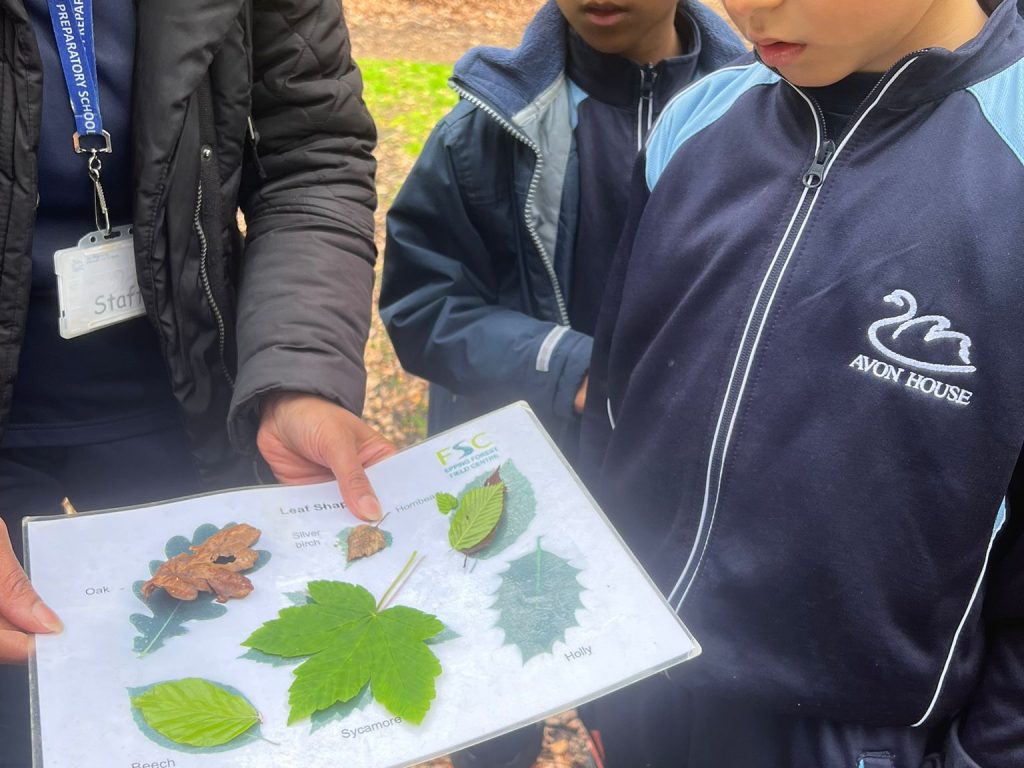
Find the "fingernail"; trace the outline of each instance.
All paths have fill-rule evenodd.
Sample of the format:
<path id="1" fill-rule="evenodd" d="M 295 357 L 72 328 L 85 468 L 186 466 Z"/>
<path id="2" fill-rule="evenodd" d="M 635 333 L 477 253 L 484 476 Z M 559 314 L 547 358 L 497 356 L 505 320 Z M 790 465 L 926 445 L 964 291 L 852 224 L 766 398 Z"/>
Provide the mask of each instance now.
<path id="1" fill-rule="evenodd" d="M 382 517 L 382 512 L 380 504 L 376 497 L 369 495 L 365 495 L 360 498 L 357 503 L 362 518 L 368 520 L 378 520 Z"/>
<path id="2" fill-rule="evenodd" d="M 53 611 L 44 603 L 40 601 L 32 607 L 32 614 L 34 618 L 42 624 L 50 631 L 56 633 L 63 631 L 64 627 L 63 623 Z"/>

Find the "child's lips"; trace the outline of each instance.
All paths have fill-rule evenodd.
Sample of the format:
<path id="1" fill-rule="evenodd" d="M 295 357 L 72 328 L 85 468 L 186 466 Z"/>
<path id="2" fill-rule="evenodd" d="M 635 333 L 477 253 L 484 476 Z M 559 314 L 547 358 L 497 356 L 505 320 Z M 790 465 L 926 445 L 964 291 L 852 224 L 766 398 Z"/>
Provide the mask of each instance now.
<path id="1" fill-rule="evenodd" d="M 768 40 L 762 41 L 754 41 L 755 48 L 762 61 L 771 68 L 777 68 L 788 65 L 794 61 L 807 49 L 805 44 Z"/>
<path id="2" fill-rule="evenodd" d="M 626 15 L 626 9 L 621 6 L 609 3 L 586 3 L 583 7 L 584 14 L 590 22 L 598 26 L 612 26 L 620 22 Z"/>

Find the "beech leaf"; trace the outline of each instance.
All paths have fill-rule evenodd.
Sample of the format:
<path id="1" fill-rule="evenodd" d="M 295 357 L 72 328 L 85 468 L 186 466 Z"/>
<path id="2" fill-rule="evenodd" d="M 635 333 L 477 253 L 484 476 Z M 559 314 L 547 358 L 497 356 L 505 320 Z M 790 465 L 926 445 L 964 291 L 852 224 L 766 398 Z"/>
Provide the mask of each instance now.
<path id="1" fill-rule="evenodd" d="M 259 712 L 242 696 L 228 691 L 212 682 L 198 678 L 188 678 L 158 684 L 131 699 L 132 705 L 139 710 L 146 723 L 158 733 L 176 743 L 198 747 L 216 747 L 232 741 L 260 722 Z"/>
<path id="2" fill-rule="evenodd" d="M 277 618 L 267 622 L 242 643 L 270 655 L 289 657 L 308 656 L 293 672 L 295 679 L 289 690 L 289 725 L 357 697 L 368 683 L 373 697 L 392 714 L 414 723 L 421 723 L 435 696 L 434 680 L 441 672 L 441 664 L 425 642 L 443 631 L 445 626 L 435 617 L 404 605 L 381 610 L 373 596 L 363 587 L 343 582 L 315 581 L 308 585 L 310 604 L 281 609 Z"/>
<path id="3" fill-rule="evenodd" d="M 449 542 L 454 549 L 467 554 L 472 554 L 479 548 L 486 545 L 498 526 L 504 509 L 504 483 L 498 482 L 494 484 L 471 489 L 462 494 L 457 511 L 451 520 L 449 531 Z"/>
<path id="4" fill-rule="evenodd" d="M 458 507 L 458 499 L 451 494 L 442 492 L 435 493 L 435 498 L 438 509 L 441 514 L 446 515 Z"/>

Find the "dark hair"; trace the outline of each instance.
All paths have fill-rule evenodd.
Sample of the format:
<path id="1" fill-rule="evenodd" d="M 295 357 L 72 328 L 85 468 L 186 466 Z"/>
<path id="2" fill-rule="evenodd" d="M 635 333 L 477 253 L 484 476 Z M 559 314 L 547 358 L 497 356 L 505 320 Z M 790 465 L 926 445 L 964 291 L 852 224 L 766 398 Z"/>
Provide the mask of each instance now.
<path id="1" fill-rule="evenodd" d="M 1002 0 L 978 0 L 980 5 L 987 14 L 993 13 L 997 7 L 1001 4 Z"/>

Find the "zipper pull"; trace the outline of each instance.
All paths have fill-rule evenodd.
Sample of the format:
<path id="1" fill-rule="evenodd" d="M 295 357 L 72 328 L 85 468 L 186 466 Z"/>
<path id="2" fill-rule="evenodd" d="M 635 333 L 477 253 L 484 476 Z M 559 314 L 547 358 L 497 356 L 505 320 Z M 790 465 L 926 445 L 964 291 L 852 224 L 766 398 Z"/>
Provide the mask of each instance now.
<path id="1" fill-rule="evenodd" d="M 652 96 L 657 75 L 655 68 L 652 65 L 648 64 L 642 67 L 641 71 L 642 77 L 641 81 L 640 98 L 650 100 Z"/>
<path id="2" fill-rule="evenodd" d="M 262 165 L 259 157 L 258 146 L 260 137 L 255 127 L 254 121 L 251 114 L 247 118 L 247 130 L 254 166 L 260 179 L 266 179 L 267 175 Z"/>
<path id="3" fill-rule="evenodd" d="M 810 167 L 804 175 L 802 181 L 803 185 L 809 189 L 815 189 L 821 186 L 823 182 L 828 163 L 837 148 L 832 140 L 826 140 L 819 148 L 816 153 L 814 160 Z"/>
<path id="4" fill-rule="evenodd" d="M 637 118 L 637 152 L 642 150 L 644 141 L 653 124 L 653 93 L 658 73 L 652 65 L 648 64 L 641 67 L 641 79 Z M 646 106 L 646 121 L 644 120 L 645 104 Z"/>

